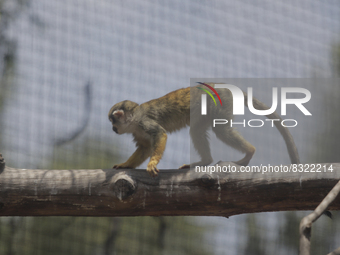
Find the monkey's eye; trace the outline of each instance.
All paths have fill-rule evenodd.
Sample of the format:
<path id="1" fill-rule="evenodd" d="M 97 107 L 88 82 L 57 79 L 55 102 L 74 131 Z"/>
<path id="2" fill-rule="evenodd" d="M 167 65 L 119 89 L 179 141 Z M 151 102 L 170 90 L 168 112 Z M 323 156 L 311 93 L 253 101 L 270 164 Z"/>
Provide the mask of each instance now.
<path id="1" fill-rule="evenodd" d="M 112 124 L 114 124 L 116 121 L 114 118 L 110 117 L 109 119 Z"/>

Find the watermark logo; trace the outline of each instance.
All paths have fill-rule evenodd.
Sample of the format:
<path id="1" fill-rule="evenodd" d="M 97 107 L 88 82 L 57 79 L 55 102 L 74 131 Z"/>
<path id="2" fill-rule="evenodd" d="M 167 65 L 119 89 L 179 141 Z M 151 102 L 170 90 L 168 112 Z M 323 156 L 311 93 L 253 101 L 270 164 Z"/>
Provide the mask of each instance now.
<path id="1" fill-rule="evenodd" d="M 232 107 L 233 111 L 233 115 L 244 115 L 245 104 L 247 105 L 250 112 L 255 115 L 260 116 L 267 116 L 273 114 L 276 110 L 279 102 L 278 87 L 272 87 L 272 103 L 271 107 L 266 106 L 257 99 L 253 97 L 253 88 L 249 87 L 247 89 L 247 93 L 244 93 L 241 89 L 234 85 L 228 84 L 214 84 L 214 87 L 202 82 L 197 82 L 197 83 L 205 86 L 215 93 L 219 100 L 222 107 L 221 94 L 223 98 L 230 98 L 230 96 L 224 95 L 224 89 L 229 90 L 232 98 L 232 103 L 224 107 Z M 287 105 L 295 105 L 304 115 L 308 116 L 312 115 L 303 104 L 307 103 L 311 99 L 311 95 L 310 91 L 304 88 L 292 87 L 282 87 L 280 90 L 281 115 L 287 115 Z M 213 116 L 213 128 L 217 125 L 223 125 L 228 123 L 232 126 L 236 124 L 246 126 L 246 119 L 241 122 L 235 122 L 231 119 L 222 119 L 217 116 L 215 111 L 212 111 Z M 201 97 L 201 115 L 207 115 L 207 95 L 210 95 L 216 106 L 218 106 L 215 99 L 211 92 L 206 89 L 201 87 L 197 87 L 208 94 L 202 94 Z M 275 121 L 281 121 L 281 125 L 287 127 L 295 127 L 299 123 L 293 119 L 280 120 L 277 114 L 277 118 L 273 119 L 271 116 L 267 121 L 271 121 L 273 127 Z M 260 119 L 252 119 L 247 121 L 248 126 L 253 127 L 262 127 L 265 122 Z M 301 98 L 287 98 L 287 94 L 293 94 L 291 93 L 299 94 Z M 292 122 L 292 125 L 287 125 L 287 122 Z M 219 89 L 219 95 L 215 89 Z"/>
<path id="2" fill-rule="evenodd" d="M 311 98 L 311 94 L 309 90 L 303 88 L 285 87 L 281 89 L 281 115 L 286 115 L 287 104 L 292 104 L 296 106 L 303 114 L 311 116 L 312 114 L 307 110 L 303 104 L 308 102 Z M 232 95 L 233 99 L 233 115 L 244 115 L 244 108 L 245 96 L 242 90 L 235 85 L 227 84 L 215 84 L 215 88 L 220 88 L 229 89 Z M 273 101 L 272 105 L 269 109 L 265 109 L 259 110 L 254 108 L 253 88 L 249 87 L 247 89 L 247 102 L 249 110 L 254 114 L 263 116 L 272 114 L 276 110 L 278 103 L 278 88 L 274 87 L 272 89 L 272 95 Z M 206 110 L 207 106 L 206 95 L 204 94 L 201 101 L 201 114 L 206 116 Z M 304 98 L 297 98 L 291 99 L 287 98 L 287 93 L 298 93 L 306 95 Z M 210 88 L 217 96 L 222 104 L 220 97 L 214 88 L 209 85 L 204 83 L 197 82 Z M 199 89 L 203 90 L 209 94 L 212 98 L 216 106 L 216 101 L 210 92 L 205 89 L 198 87 Z"/>

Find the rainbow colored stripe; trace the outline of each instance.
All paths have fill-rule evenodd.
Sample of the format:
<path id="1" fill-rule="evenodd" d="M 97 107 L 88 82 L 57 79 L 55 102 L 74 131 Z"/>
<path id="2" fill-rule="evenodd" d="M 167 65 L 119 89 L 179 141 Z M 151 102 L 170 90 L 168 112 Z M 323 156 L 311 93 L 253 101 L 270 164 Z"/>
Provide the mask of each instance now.
<path id="1" fill-rule="evenodd" d="M 220 97 L 216 90 L 211 86 L 207 84 L 200 82 L 196 82 L 199 84 L 203 85 L 207 87 L 215 93 L 215 94 L 218 98 L 220 102 L 220 103 L 222 107 L 222 102 Z M 215 99 L 211 93 L 206 89 L 198 87 L 197 88 L 202 90 L 206 92 L 213 100 L 215 104 L 216 107 L 217 105 L 216 101 Z"/>

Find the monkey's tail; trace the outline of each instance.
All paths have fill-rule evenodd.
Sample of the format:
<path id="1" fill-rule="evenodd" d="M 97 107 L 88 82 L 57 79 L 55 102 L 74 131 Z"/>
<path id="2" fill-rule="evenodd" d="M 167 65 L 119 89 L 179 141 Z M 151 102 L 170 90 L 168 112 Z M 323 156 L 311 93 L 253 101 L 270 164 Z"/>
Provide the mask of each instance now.
<path id="1" fill-rule="evenodd" d="M 299 164 L 300 162 L 299 155 L 293 138 L 291 134 L 287 128 L 281 125 L 282 118 L 281 117 L 278 113 L 274 112 L 274 113 L 265 116 L 269 119 L 277 119 L 280 121 L 273 121 L 274 124 L 279 131 L 283 137 L 285 141 L 290 159 L 292 164 Z M 253 105 L 255 109 L 261 110 L 265 110 L 269 109 L 269 107 L 257 99 L 253 97 Z M 247 95 L 244 91 L 245 104 L 248 108 L 248 97 Z"/>

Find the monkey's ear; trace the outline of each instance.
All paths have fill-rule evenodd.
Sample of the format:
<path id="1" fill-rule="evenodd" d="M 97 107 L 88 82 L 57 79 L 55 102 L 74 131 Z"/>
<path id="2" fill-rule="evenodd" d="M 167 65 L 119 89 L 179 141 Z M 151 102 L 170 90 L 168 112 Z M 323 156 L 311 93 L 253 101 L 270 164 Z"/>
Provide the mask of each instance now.
<path id="1" fill-rule="evenodd" d="M 116 110 L 112 113 L 112 117 L 113 115 L 115 119 L 119 120 L 123 118 L 124 118 L 124 111 L 122 110 Z"/>

